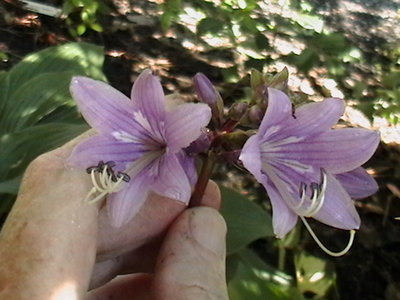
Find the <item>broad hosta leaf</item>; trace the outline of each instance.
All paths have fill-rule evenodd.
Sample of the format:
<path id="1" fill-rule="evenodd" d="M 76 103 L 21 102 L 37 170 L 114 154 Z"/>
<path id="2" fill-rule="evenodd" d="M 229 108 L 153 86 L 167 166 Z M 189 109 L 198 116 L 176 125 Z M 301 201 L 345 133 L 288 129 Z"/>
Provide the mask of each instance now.
<path id="1" fill-rule="evenodd" d="M 32 159 L 45 152 L 53 149 L 63 144 L 88 129 L 88 125 L 82 125 L 59 123 L 48 123 L 27 128 L 23 130 L 5 135 L 0 140 L 0 148 L 2 151 L 0 158 L 0 181 L 15 177 L 21 174 Z"/>
<path id="2" fill-rule="evenodd" d="M 225 219 L 228 227 L 227 242 L 227 250 L 228 254 L 236 252 L 245 247 L 254 240 L 268 236 L 273 236 L 272 221 L 268 213 L 256 204 L 250 201 L 244 196 L 228 188 L 221 187 L 223 202 L 221 212 Z"/>
<path id="3" fill-rule="evenodd" d="M 97 46 L 85 43 L 71 43 L 60 46 L 51 47 L 33 54 L 29 55 L 16 65 L 5 75 L 0 77 L 0 132 L 12 132 L 20 127 L 14 127 L 15 123 L 9 120 L 18 120 L 22 117 L 20 125 L 21 126 L 26 117 L 34 112 L 36 119 L 42 114 L 44 110 L 50 111 L 61 104 L 58 100 L 69 94 L 68 87 L 70 80 L 73 75 L 85 75 L 97 79 L 106 80 L 102 71 L 102 67 L 104 60 L 104 54 L 102 48 Z M 39 107 L 44 103 L 46 103 L 45 107 Z M 35 120 L 34 116 L 31 121 Z M 29 106 L 26 108 L 22 106 Z"/>
<path id="4" fill-rule="evenodd" d="M 69 92 L 69 85 L 71 78 L 75 73 L 69 71 L 67 72 L 49 72 L 40 74 L 27 81 L 14 91 L 10 93 L 9 98 L 3 111 L 4 115 L 0 122 L 0 132 L 12 132 L 28 126 L 33 125 L 39 121 L 45 116 L 59 106 L 68 103 L 74 105 Z"/>
<path id="5" fill-rule="evenodd" d="M 97 79 L 106 80 L 102 71 L 102 67 L 104 60 L 104 55 L 103 48 L 92 44 L 84 43 L 69 43 L 64 45 L 52 47 L 46 49 L 27 56 L 9 71 L 10 82 L 8 90 L 13 91 L 27 81 L 40 74 L 50 72 L 62 72 L 70 70 L 74 72 L 76 76 L 79 74 L 88 76 Z"/>

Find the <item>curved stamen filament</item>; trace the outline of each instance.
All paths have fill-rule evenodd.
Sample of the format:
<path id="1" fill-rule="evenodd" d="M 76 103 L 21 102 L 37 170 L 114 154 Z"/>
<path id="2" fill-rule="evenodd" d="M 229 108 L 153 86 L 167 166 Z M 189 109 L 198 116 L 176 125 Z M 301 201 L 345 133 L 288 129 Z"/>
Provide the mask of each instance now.
<path id="1" fill-rule="evenodd" d="M 307 221 L 303 216 L 300 216 L 300 217 L 308 231 L 314 240 L 321 249 L 326 253 L 331 256 L 337 257 L 342 256 L 347 253 L 350 249 L 354 241 L 355 234 L 355 230 L 350 230 L 350 235 L 348 243 L 344 249 L 338 252 L 334 252 L 326 248 L 318 238 L 315 233 L 310 226 Z"/>
<path id="2" fill-rule="evenodd" d="M 129 180 L 129 176 L 123 173 L 120 173 L 116 176 L 113 171 L 112 168 L 107 165 L 103 165 L 101 170 L 94 168 L 90 169 L 91 180 L 92 178 L 93 188 L 89 192 L 85 199 L 89 203 L 94 203 L 104 198 L 108 194 L 119 191 L 123 183 Z M 95 173 L 97 172 L 99 173 L 97 179 Z"/>
<path id="3" fill-rule="evenodd" d="M 301 187 L 300 195 L 301 199 L 294 209 L 300 215 L 308 217 L 311 217 L 318 213 L 322 207 L 324 203 L 327 184 L 327 177 L 325 173 L 321 169 L 321 184 L 319 185 L 315 184 L 311 184 L 312 190 L 312 195 L 310 200 L 306 194 L 306 185 L 302 182 Z M 301 211 L 302 207 L 306 201 L 310 203 L 309 206 Z"/>

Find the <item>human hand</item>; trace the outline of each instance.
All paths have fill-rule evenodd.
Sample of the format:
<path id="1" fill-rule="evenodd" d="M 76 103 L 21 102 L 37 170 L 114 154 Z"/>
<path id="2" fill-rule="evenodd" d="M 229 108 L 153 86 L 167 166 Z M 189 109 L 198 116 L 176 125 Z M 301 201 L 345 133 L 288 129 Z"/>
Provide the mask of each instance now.
<path id="1" fill-rule="evenodd" d="M 0 298 L 11 299 L 100 299 L 112 296 L 116 299 L 227 299 L 224 275 L 225 246 L 224 237 L 226 230 L 225 223 L 216 210 L 203 207 L 185 210 L 186 207 L 179 202 L 156 195 L 149 197 L 141 211 L 127 224 L 120 228 L 113 228 L 108 224 L 107 215 L 101 204 L 88 205 L 83 200 L 91 187 L 91 181 L 83 172 L 65 167 L 65 159 L 69 156 L 72 148 L 85 137 L 79 138 L 56 150 L 41 156 L 32 163 L 25 174 L 17 201 L 0 235 Z M 211 182 L 203 199 L 203 205 L 218 208 L 220 200 L 218 188 Z M 129 275 L 111 282 L 86 295 L 89 285 L 96 287 L 105 283 L 118 274 L 132 272 L 155 272 L 150 275 Z"/>

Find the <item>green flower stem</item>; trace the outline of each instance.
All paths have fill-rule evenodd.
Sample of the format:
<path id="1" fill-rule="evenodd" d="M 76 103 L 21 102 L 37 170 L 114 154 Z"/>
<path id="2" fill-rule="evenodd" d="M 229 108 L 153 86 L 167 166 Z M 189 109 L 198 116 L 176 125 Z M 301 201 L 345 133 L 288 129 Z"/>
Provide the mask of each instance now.
<path id="1" fill-rule="evenodd" d="M 284 271 L 286 256 L 286 251 L 285 246 L 283 241 L 278 240 L 278 250 L 279 248 L 278 257 L 278 270 L 283 271 Z"/>
<path id="2" fill-rule="evenodd" d="M 196 184 L 195 189 L 193 193 L 189 203 L 189 207 L 193 207 L 200 206 L 201 201 L 205 190 L 214 168 L 216 160 L 215 154 L 213 152 L 209 152 L 203 163 L 198 180 Z"/>

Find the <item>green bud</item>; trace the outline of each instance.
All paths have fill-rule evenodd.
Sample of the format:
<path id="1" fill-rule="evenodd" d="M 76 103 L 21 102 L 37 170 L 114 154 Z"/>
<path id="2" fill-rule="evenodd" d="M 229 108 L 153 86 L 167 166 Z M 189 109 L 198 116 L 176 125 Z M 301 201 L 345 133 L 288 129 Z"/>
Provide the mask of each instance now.
<path id="1" fill-rule="evenodd" d="M 288 92 L 288 79 L 289 75 L 288 70 L 285 66 L 282 71 L 278 72 L 271 80 L 267 82 L 268 87 L 274 88 L 282 91 L 286 93 Z"/>

